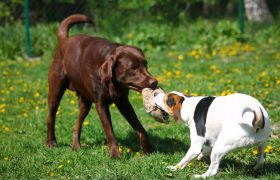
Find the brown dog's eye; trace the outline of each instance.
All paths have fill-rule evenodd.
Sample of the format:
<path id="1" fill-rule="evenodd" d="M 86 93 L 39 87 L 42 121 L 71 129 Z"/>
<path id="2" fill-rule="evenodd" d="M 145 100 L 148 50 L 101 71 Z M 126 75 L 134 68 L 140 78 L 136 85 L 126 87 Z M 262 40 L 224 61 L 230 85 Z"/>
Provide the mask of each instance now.
<path id="1" fill-rule="evenodd" d="M 175 104 L 174 99 L 175 98 L 168 98 L 167 103 L 168 106 L 171 107 Z"/>

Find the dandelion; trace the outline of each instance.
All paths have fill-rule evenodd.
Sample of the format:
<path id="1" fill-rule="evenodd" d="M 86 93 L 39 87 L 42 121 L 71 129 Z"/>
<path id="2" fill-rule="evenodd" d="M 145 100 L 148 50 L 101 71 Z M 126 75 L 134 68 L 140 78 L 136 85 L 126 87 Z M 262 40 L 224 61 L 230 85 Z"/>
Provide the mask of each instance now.
<path id="1" fill-rule="evenodd" d="M 187 166 L 190 167 L 194 164 L 192 163 L 188 163 Z"/>
<path id="2" fill-rule="evenodd" d="M 54 177 L 55 175 L 55 173 L 54 172 L 50 172 L 49 176 Z"/>
<path id="3" fill-rule="evenodd" d="M 175 73 L 176 77 L 179 77 L 181 75 L 181 71 L 177 70 Z"/>
<path id="4" fill-rule="evenodd" d="M 126 152 L 128 155 L 131 151 L 131 149 L 130 148 L 126 148 Z"/>
<path id="5" fill-rule="evenodd" d="M 169 51 L 167 55 L 170 57 L 173 57 L 174 56 L 174 52 Z"/>
<path id="6" fill-rule="evenodd" d="M 4 132 L 9 132 L 10 130 L 10 128 L 9 127 L 5 127 L 4 130 Z"/>
<path id="7" fill-rule="evenodd" d="M 112 108 L 115 108 L 116 107 L 115 103 L 112 103 Z"/>
<path id="8" fill-rule="evenodd" d="M 83 124 L 85 126 L 89 125 L 90 124 L 89 121 L 84 121 Z"/>
<path id="9" fill-rule="evenodd" d="M 186 75 L 186 79 L 187 78 L 189 79 L 193 77 L 193 74 L 189 73 Z"/>
<path id="10" fill-rule="evenodd" d="M 6 70 L 4 70 L 2 74 L 5 76 L 8 76 L 9 74 L 10 73 Z"/>
<path id="11" fill-rule="evenodd" d="M 138 152 L 135 153 L 137 154 L 134 154 L 138 157 L 142 155 L 141 154 L 138 150 Z"/>
<path id="12" fill-rule="evenodd" d="M 20 97 L 18 100 L 19 103 L 23 103 L 24 101 L 24 97 Z"/>
<path id="13" fill-rule="evenodd" d="M 72 104 L 75 104 L 75 102 L 76 101 L 72 100 L 71 99 L 70 104 L 74 105 Z"/>
<path id="14" fill-rule="evenodd" d="M 40 97 L 40 93 L 36 92 L 34 95 L 35 99 L 36 98 Z"/>
<path id="15" fill-rule="evenodd" d="M 181 53 L 178 57 L 178 61 L 179 59 L 180 61 L 184 59 L 184 57 Z"/>
<path id="16" fill-rule="evenodd" d="M 272 152 L 272 146 L 267 146 L 264 150 L 265 154 L 266 152 L 267 154 Z"/>
<path id="17" fill-rule="evenodd" d="M 57 168 L 57 169 L 61 169 L 63 166 L 63 164 L 60 164 Z"/>
<path id="18" fill-rule="evenodd" d="M 8 161 L 9 160 L 9 156 L 8 158 L 7 156 L 3 158 L 4 161 Z"/>
<path id="19" fill-rule="evenodd" d="M 177 170 L 181 167 L 178 165 L 175 166 L 176 170 Z"/>
<path id="20" fill-rule="evenodd" d="M 259 154 L 258 150 L 254 149 L 256 150 L 253 150 L 253 155 L 255 156 Z"/>
<path id="21" fill-rule="evenodd" d="M 128 39 L 132 39 L 134 35 L 131 33 L 130 32 L 127 36 Z"/>
<path id="22" fill-rule="evenodd" d="M 28 114 L 27 113 L 23 113 L 23 117 L 28 117 Z"/>
<path id="23" fill-rule="evenodd" d="M 120 147 L 118 149 L 121 154 L 122 151 L 122 146 L 118 146 Z"/>
<path id="24" fill-rule="evenodd" d="M 167 77 L 171 77 L 172 76 L 172 72 L 170 71 L 169 71 L 165 73 Z"/>

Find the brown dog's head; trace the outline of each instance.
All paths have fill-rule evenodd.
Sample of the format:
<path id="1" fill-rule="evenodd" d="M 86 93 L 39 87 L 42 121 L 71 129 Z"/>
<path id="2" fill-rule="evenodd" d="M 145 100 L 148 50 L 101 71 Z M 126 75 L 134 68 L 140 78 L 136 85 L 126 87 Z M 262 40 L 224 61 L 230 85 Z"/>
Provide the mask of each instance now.
<path id="1" fill-rule="evenodd" d="M 156 79 L 147 71 L 147 62 L 142 51 L 140 49 L 130 46 L 118 46 L 114 51 L 108 58 L 101 67 L 100 72 L 101 82 L 105 83 L 114 79 L 118 83 L 130 89 L 137 90 L 135 91 L 141 92 L 143 88 L 152 88 L 152 89 L 156 88 L 158 83 Z"/>
<path id="2" fill-rule="evenodd" d="M 182 105 L 185 99 L 185 98 L 183 95 L 183 94 L 176 92 L 173 92 L 165 94 L 161 93 L 155 95 L 154 99 L 157 106 L 165 111 L 169 114 L 172 115 L 175 122 L 178 120 L 182 119 L 181 116 L 181 111 Z"/>

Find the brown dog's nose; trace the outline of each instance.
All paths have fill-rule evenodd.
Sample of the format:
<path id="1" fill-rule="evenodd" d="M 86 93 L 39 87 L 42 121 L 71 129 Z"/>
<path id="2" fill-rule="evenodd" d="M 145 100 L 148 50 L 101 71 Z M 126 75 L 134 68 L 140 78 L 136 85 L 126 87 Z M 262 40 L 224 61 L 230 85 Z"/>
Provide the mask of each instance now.
<path id="1" fill-rule="evenodd" d="M 157 88 L 158 85 L 158 81 L 156 79 L 152 79 L 149 81 L 149 85 L 151 89 L 153 89 Z"/>

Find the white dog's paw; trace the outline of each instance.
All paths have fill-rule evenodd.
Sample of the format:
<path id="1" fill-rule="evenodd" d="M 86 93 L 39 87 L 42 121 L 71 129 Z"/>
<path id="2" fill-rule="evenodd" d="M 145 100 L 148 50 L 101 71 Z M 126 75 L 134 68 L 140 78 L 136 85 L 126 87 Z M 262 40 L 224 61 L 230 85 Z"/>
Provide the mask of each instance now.
<path id="1" fill-rule="evenodd" d="M 204 178 L 208 177 L 203 174 L 201 175 L 197 174 L 193 176 L 195 177 L 193 178 L 195 178 L 206 179 Z"/>
<path id="2" fill-rule="evenodd" d="M 168 169 L 172 171 L 176 171 L 176 170 L 180 169 L 180 166 L 178 165 L 174 166 L 167 166 Z"/>

